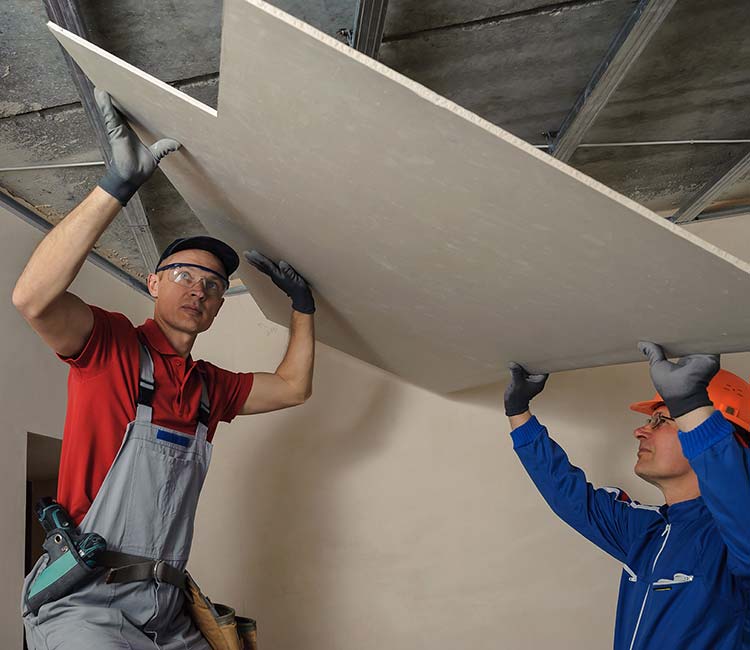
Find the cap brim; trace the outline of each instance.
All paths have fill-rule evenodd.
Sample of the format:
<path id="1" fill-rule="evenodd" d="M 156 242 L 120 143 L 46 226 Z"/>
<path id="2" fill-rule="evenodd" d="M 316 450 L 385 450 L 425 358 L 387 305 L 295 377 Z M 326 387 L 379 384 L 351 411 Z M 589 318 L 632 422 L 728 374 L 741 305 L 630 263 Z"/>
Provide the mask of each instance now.
<path id="1" fill-rule="evenodd" d="M 629 408 L 636 412 L 642 413 L 646 415 L 651 416 L 657 408 L 664 405 L 664 401 L 658 396 L 657 396 L 651 400 L 633 403 Z"/>

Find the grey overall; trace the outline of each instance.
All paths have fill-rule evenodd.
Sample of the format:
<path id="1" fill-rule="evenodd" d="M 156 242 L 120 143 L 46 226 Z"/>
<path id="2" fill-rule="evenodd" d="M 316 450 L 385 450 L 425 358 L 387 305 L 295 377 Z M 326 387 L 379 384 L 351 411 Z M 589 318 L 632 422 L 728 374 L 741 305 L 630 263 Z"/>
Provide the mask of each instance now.
<path id="1" fill-rule="evenodd" d="M 164 561 L 180 570 L 185 568 L 191 547 L 195 511 L 211 457 L 212 445 L 207 440 L 209 406 L 207 389 L 204 381 L 198 425 L 194 437 L 152 424 L 152 401 L 154 392 L 153 363 L 147 348 L 141 343 L 139 392 L 136 419 L 128 425 L 121 447 L 100 489 L 79 528 L 81 532 L 97 532 L 105 538 L 108 549 Z M 28 613 L 23 617 L 29 645 L 32 650 L 79 650 L 93 648 L 100 650 L 211 650 L 185 611 L 183 591 L 171 584 L 155 580 L 107 584 L 105 572 L 72 594 L 42 606 L 36 615 Z M 48 557 L 45 552 L 24 582 L 24 595 L 35 577 L 46 565 Z"/>

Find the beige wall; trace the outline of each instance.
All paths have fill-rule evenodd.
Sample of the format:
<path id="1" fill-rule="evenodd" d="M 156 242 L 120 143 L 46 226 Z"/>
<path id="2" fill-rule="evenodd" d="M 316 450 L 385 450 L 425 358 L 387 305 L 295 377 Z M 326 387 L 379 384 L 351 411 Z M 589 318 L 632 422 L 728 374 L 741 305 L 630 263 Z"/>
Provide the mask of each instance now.
<path id="1" fill-rule="evenodd" d="M 280 413 L 241 418 L 217 431 L 213 464 L 199 509 L 192 570 L 211 596 L 257 618 L 264 650 L 338 650 L 457 648 L 485 649 L 600 648 L 610 646 L 620 566 L 556 520 L 534 489 L 513 454 L 501 408 L 501 384 L 446 397 L 431 394 L 323 346 L 319 350 L 314 397 L 305 406 Z M 0 457 L 3 520 L 11 522 L 0 577 L 0 648 L 20 648 L 20 629 L 16 615 L 22 563 L 24 442 L 26 431 L 59 435 L 63 419 L 65 370 L 23 325 L 9 304 L 13 282 L 40 235 L 9 216 L 0 225 L 0 279 L 8 307 L 0 311 L 4 335 L 0 396 L 8 447 Z M 536 405 L 539 416 L 596 483 L 622 486 L 642 501 L 658 499 L 658 494 L 631 474 L 635 448 L 631 432 L 639 417 L 627 411 L 628 402 L 653 394 L 643 364 L 564 373 L 554 376 Z M 273 370 L 283 351 L 287 331 L 266 322 L 248 296 L 229 298 L 212 331 L 199 340 L 195 353 L 231 369 Z M 87 300 L 118 309 L 138 321 L 150 312 L 150 303 L 97 269 L 85 268 L 78 291 Z M 723 367 L 750 376 L 750 355 L 730 355 Z"/>

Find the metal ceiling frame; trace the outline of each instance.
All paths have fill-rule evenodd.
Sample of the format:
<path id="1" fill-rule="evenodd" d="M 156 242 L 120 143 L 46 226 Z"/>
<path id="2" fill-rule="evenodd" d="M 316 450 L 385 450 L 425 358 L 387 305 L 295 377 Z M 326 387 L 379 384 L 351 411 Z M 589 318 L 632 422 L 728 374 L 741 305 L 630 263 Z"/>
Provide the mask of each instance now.
<path id="1" fill-rule="evenodd" d="M 691 223 L 700 223 L 734 217 L 750 215 L 750 205 L 738 205 L 730 207 L 716 210 L 709 212 L 704 212 L 700 214 L 691 221 Z"/>
<path id="2" fill-rule="evenodd" d="M 748 152 L 727 171 L 723 172 L 708 183 L 682 206 L 670 219 L 676 224 L 685 224 L 696 220 L 707 207 L 726 190 L 734 184 L 741 178 L 750 171 L 750 152 Z M 702 219 L 710 218 L 710 214 Z"/>
<path id="3" fill-rule="evenodd" d="M 550 147 L 550 153 L 556 158 L 565 162 L 569 161 L 596 118 L 658 29 L 677 0 L 641 0 L 610 45 L 606 54 L 594 72 L 586 87 L 564 120 Z"/>
<path id="4" fill-rule="evenodd" d="M 111 153 L 105 124 L 96 104 L 92 84 L 65 51 L 61 48 L 82 103 L 84 111 L 94 130 L 96 139 L 108 168 L 111 164 Z M 142 203 L 137 192 L 122 210 L 134 238 L 147 271 L 153 270 L 158 262 L 159 253 Z M 81 15 L 77 0 L 43 0 L 48 17 L 60 26 L 87 40 L 91 40 Z"/>
<path id="5" fill-rule="evenodd" d="M 46 234 L 55 227 L 48 221 L 28 207 L 4 191 L 0 191 L 0 205 L 14 215 Z M 116 278 L 146 297 L 153 300 L 145 285 L 104 257 L 92 250 L 87 256 L 87 260 Z"/>
<path id="6" fill-rule="evenodd" d="M 388 0 L 358 0 L 355 15 L 354 25 L 349 44 L 355 49 L 372 58 L 376 59 L 383 38 Z"/>

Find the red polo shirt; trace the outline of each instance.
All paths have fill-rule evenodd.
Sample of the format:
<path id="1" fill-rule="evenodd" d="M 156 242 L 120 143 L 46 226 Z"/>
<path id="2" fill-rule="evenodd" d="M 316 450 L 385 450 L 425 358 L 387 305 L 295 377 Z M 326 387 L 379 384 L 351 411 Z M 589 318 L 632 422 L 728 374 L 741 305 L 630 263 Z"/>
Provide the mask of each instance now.
<path id="1" fill-rule="evenodd" d="M 206 380 L 210 402 L 209 441 L 211 440 L 219 421 L 229 422 L 236 416 L 248 397 L 253 383 L 253 373 L 234 373 L 200 360 L 184 359 L 177 354 L 154 320 L 149 319 L 136 329 L 123 314 L 110 312 L 93 306 L 94 328 L 85 346 L 77 357 L 63 358 L 70 366 L 68 382 L 68 400 L 58 484 L 58 500 L 68 511 L 77 524 L 81 522 L 94 499 L 121 445 L 127 426 L 135 417 L 139 383 L 139 335 L 147 345 L 153 359 L 156 390 L 152 405 L 154 423 L 188 434 L 195 434 L 202 387 L 201 376 Z"/>

